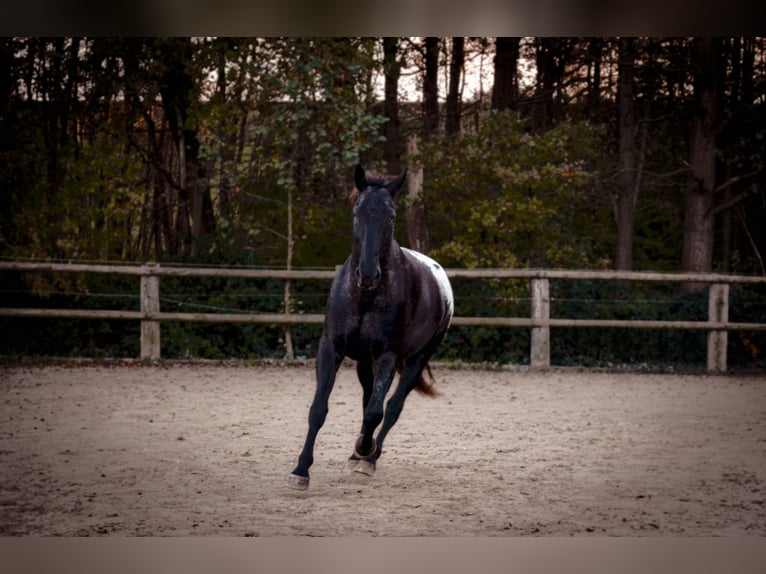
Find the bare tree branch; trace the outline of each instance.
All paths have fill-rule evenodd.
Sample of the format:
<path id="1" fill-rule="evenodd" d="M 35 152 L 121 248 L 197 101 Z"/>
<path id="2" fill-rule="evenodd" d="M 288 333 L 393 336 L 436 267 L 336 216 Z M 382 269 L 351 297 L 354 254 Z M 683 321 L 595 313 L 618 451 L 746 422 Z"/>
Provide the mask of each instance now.
<path id="1" fill-rule="evenodd" d="M 722 184 L 715 188 L 714 193 L 718 193 L 745 179 L 747 179 L 756 175 L 761 172 L 760 168 L 746 174 L 733 177 L 728 180 Z"/>
<path id="2" fill-rule="evenodd" d="M 708 217 L 712 217 L 733 207 L 758 190 L 752 189 L 747 189 L 708 211 L 706 215 Z M 757 175 L 761 170 L 759 169 L 743 175 L 733 177 L 717 187 L 714 191 L 716 193 L 720 192 L 730 187 L 743 180 Z"/>
<path id="3" fill-rule="evenodd" d="M 745 216 L 741 205 L 736 205 L 736 211 L 738 216 L 742 224 L 744 230 L 747 236 L 751 246 L 757 259 L 758 260 L 762 275 L 766 275 L 766 268 L 763 261 L 756 244 L 751 234 L 747 225 Z"/>

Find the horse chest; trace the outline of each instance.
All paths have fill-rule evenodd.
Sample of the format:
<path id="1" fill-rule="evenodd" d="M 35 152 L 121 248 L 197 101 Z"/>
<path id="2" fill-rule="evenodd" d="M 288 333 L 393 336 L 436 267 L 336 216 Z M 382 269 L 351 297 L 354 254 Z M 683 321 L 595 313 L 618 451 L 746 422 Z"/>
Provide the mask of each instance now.
<path id="1" fill-rule="evenodd" d="M 395 350 L 399 347 L 400 333 L 401 329 L 395 313 L 385 309 L 375 309 L 359 313 L 352 325 L 348 325 L 349 329 L 346 334 L 346 344 L 347 354 L 355 360 L 373 358 L 387 351 Z"/>

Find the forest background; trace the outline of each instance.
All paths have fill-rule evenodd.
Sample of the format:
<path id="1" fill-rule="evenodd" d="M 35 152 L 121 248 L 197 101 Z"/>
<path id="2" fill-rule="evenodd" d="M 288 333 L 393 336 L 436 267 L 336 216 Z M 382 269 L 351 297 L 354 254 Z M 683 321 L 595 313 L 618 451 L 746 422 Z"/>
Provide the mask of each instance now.
<path id="1" fill-rule="evenodd" d="M 422 187 L 412 183 L 399 205 L 396 235 L 401 243 L 431 254 L 448 267 L 519 267 L 764 273 L 765 226 L 766 42 L 760 37 L 648 38 L 611 37 L 233 38 L 26 38 L 0 38 L 0 257 L 7 259 L 304 268 L 335 267 L 349 254 L 351 227 L 348 202 L 356 162 L 387 176 L 423 168 Z M 552 286 L 557 316 L 625 318 L 705 319 L 707 297 L 693 289 L 616 284 L 564 283 Z M 162 309 L 321 312 L 328 285 L 321 282 L 289 285 L 224 280 L 188 282 L 164 278 Z M 137 355 L 137 326 L 116 322 L 3 319 L 2 354 Z M 318 329 L 163 324 L 163 356 L 247 356 L 312 355 Z M 702 333 L 622 333 L 560 329 L 553 362 L 653 361 L 693 363 L 705 353 Z M 118 277 L 4 273 L 0 283 L 7 305 L 138 308 L 136 286 Z M 524 329 L 453 329 L 442 353 L 443 358 L 497 362 L 522 361 L 529 344 Z M 528 294 L 523 283 L 464 284 L 455 282 L 462 315 L 528 314 Z M 733 290 L 734 312 L 753 322 L 766 313 L 762 293 L 750 288 Z M 732 337 L 730 354 L 751 365 L 766 344 L 753 332 Z"/>

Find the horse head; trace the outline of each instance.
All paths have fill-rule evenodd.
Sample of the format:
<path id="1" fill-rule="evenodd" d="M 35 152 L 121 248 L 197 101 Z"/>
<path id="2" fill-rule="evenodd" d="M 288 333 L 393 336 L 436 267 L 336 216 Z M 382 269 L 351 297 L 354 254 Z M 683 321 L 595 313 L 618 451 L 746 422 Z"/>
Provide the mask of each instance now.
<path id="1" fill-rule="evenodd" d="M 357 165 L 354 176 L 356 188 L 358 192 L 353 208 L 354 219 L 353 228 L 353 246 L 352 257 L 357 285 L 364 290 L 370 291 L 376 288 L 380 280 L 388 254 L 392 248 L 395 214 L 394 199 L 403 185 L 406 175 L 406 171 L 390 182 L 385 182 L 381 179 L 368 179 L 361 165 Z"/>

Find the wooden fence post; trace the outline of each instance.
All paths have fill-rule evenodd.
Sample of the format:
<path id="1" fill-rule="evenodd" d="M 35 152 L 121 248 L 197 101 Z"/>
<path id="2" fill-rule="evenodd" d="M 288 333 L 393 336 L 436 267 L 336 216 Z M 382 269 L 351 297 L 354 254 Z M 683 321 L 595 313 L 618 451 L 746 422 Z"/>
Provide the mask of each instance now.
<path id="1" fill-rule="evenodd" d="M 144 360 L 156 360 L 160 359 L 160 322 L 156 320 L 141 320 L 140 351 L 140 358 Z M 140 304 L 142 313 L 157 313 L 160 311 L 159 288 L 159 276 L 155 275 L 141 275 L 140 286 Z"/>
<path id="2" fill-rule="evenodd" d="M 550 328 L 546 326 L 544 327 L 532 327 L 531 333 L 530 367 L 550 367 Z M 550 319 L 550 311 L 549 279 L 531 279 L 531 319 Z"/>
<path id="3" fill-rule="evenodd" d="M 727 354 L 728 332 L 724 330 L 712 330 L 708 331 L 707 344 L 707 370 L 714 372 L 725 372 L 727 369 Z M 729 312 L 729 284 L 719 283 L 710 284 L 709 293 L 709 321 L 719 323 L 727 323 Z"/>

